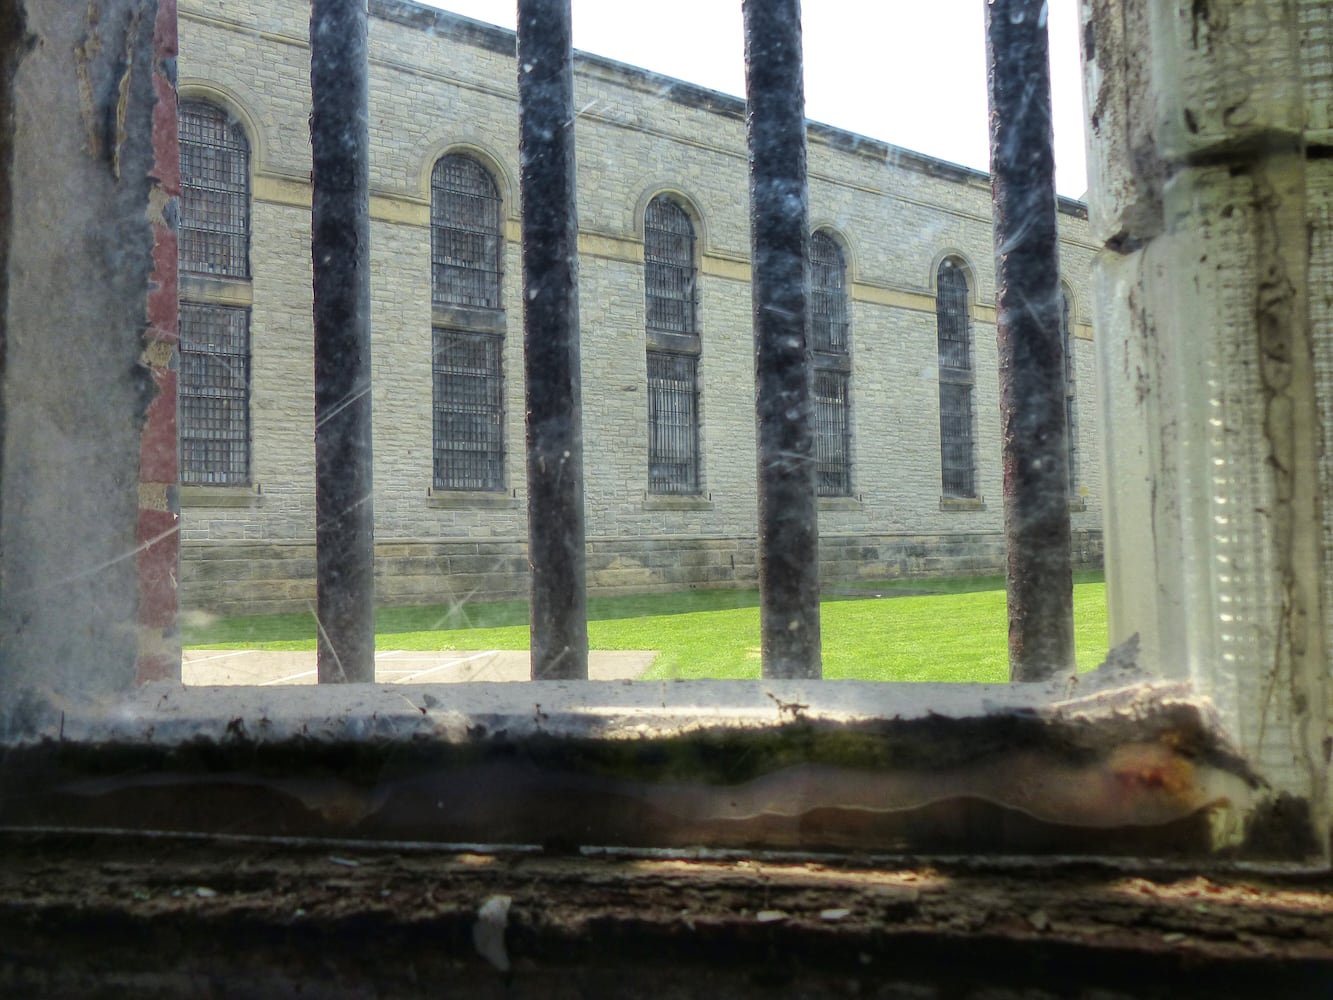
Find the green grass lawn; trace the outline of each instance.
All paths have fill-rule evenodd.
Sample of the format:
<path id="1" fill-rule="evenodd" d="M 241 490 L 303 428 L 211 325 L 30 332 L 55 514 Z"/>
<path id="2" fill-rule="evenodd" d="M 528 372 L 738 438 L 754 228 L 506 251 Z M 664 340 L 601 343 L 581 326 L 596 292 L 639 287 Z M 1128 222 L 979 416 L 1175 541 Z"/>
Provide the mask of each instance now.
<path id="1" fill-rule="evenodd" d="M 1006 682 L 1007 676 L 1005 596 L 1001 577 L 882 581 L 841 586 L 821 604 L 824 677 L 908 681 Z M 760 674 L 758 593 L 751 590 L 707 590 L 674 594 L 590 599 L 588 628 L 591 649 L 652 649 L 661 651 L 647 678 L 758 678 Z M 467 605 L 380 609 L 377 615 L 377 645 L 383 650 L 524 649 L 528 648 L 527 603 L 506 601 Z M 220 648 L 315 649 L 315 624 L 311 614 L 226 618 L 185 628 L 186 646 Z M 1100 573 L 1076 574 L 1074 594 L 1077 659 L 1080 670 L 1093 668 L 1105 657 L 1107 631 L 1104 581 Z M 929 595 L 889 596 L 895 592 L 933 590 Z"/>

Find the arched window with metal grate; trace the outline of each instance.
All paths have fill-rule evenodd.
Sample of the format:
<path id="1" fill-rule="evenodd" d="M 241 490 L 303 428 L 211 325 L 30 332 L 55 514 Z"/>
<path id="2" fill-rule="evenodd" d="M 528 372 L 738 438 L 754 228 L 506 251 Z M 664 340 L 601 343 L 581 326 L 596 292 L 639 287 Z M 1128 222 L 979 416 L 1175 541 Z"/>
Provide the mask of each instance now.
<path id="1" fill-rule="evenodd" d="M 816 352 L 835 355 L 848 353 L 848 319 L 846 265 L 843 252 L 836 240 L 828 232 L 818 231 L 812 235 L 810 246 L 811 284 L 811 320 L 813 348 Z"/>
<path id="2" fill-rule="evenodd" d="M 249 144 L 241 127 L 222 109 L 202 101 L 181 101 L 179 115 L 179 138 L 181 181 L 179 237 L 179 264 L 182 272 L 243 278 L 249 276 L 250 186 Z"/>
<path id="3" fill-rule="evenodd" d="M 503 237 L 500 192 L 490 172 L 474 158 L 461 154 L 447 154 L 433 168 L 431 220 L 432 301 L 436 308 L 432 342 L 433 487 L 454 491 L 501 491 L 505 484 L 502 276 Z"/>
<path id="4" fill-rule="evenodd" d="M 701 491 L 700 456 L 700 409 L 698 375 L 701 349 L 696 302 L 695 227 L 686 209 L 666 195 L 659 195 L 649 203 L 645 216 L 645 296 L 647 345 L 648 465 L 649 492 L 656 494 L 696 494 Z"/>
<path id="5" fill-rule="evenodd" d="M 1061 335 L 1064 353 L 1065 389 L 1068 453 L 1068 483 L 1070 498 L 1078 497 L 1078 423 L 1076 389 L 1076 362 L 1071 299 L 1067 291 L 1062 290 Z"/>
<path id="6" fill-rule="evenodd" d="M 810 314 L 814 366 L 815 445 L 817 493 L 822 496 L 848 496 L 851 492 L 850 357 L 846 266 L 844 254 L 837 241 L 828 232 L 816 231 L 810 240 Z"/>
<path id="7" fill-rule="evenodd" d="M 962 262 L 947 257 L 940 265 L 937 274 L 937 322 L 942 493 L 945 499 L 969 499 L 976 498 L 974 444 L 973 391 L 975 379 L 972 361 L 968 299 L 970 295 L 967 277 Z"/>
<path id="8" fill-rule="evenodd" d="M 180 481 L 187 486 L 240 486 L 250 482 L 250 311 L 220 291 L 218 282 L 199 279 L 223 279 L 232 286 L 249 284 L 250 204 L 250 146 L 243 130 L 223 109 L 203 101 L 185 100 L 179 106 L 179 139 L 181 182 L 178 253 L 181 282 L 178 402 Z"/>
<path id="9" fill-rule="evenodd" d="M 448 154 L 437 162 L 432 173 L 431 229 L 432 299 L 435 304 L 487 309 L 501 309 L 501 202 L 498 189 L 489 172 L 473 158 L 462 154 Z"/>
<path id="10" fill-rule="evenodd" d="M 695 291 L 696 282 L 695 261 L 695 231 L 689 216 L 683 207 L 663 194 L 659 195 L 649 204 L 645 219 L 645 280 L 648 329 L 681 334 L 697 334 Z"/>

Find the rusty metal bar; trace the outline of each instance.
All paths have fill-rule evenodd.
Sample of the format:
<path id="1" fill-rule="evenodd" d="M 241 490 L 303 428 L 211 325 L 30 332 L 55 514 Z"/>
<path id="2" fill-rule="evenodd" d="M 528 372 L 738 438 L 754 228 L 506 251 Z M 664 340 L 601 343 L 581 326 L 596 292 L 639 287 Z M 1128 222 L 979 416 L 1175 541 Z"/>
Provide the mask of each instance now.
<path id="1" fill-rule="evenodd" d="M 759 493 L 758 508 L 762 665 L 765 678 L 816 678 L 821 676 L 818 558 L 813 413 L 813 367 L 807 315 L 808 263 L 808 204 L 800 10 L 799 0 L 744 0 L 751 213 L 752 297 L 755 355 Z"/>
<path id="2" fill-rule="evenodd" d="M 531 572 L 531 675 L 533 679 L 587 679 L 586 579 L 577 268 L 578 263 L 570 0 L 518 0 L 517 44 L 520 111 L 520 155 L 529 545 Z"/>
<path id="3" fill-rule="evenodd" d="M 1045 11 L 1047 0 L 986 0 L 986 24 L 996 279 L 996 294 L 1011 681 L 1035 681 L 1072 670 L 1074 665 L 1071 550 L 1064 370 L 1050 82 Z"/>
<path id="4" fill-rule="evenodd" d="M 311 61 L 312 227 L 314 317 L 318 682 L 370 682 L 374 680 L 374 554 L 372 481 L 370 301 L 369 262 L 369 158 L 367 12 L 364 0 L 312 0 L 310 28 Z"/>

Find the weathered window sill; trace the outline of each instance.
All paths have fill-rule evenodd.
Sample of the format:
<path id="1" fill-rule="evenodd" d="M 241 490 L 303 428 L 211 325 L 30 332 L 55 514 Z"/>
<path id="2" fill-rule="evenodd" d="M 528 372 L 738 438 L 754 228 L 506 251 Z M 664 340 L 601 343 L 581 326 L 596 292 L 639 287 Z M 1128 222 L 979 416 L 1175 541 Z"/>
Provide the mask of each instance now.
<path id="1" fill-rule="evenodd" d="M 710 511 L 714 509 L 714 505 L 711 494 L 682 495 L 645 493 L 642 507 L 643 511 Z"/>
<path id="2" fill-rule="evenodd" d="M 523 501 L 516 496 L 516 492 L 452 491 L 429 488 L 427 492 L 427 507 L 439 509 L 469 509 L 514 510 L 522 509 Z"/>
<path id="3" fill-rule="evenodd" d="M 432 305 L 432 323 L 434 327 L 500 334 L 506 333 L 507 325 L 506 313 L 502 310 L 438 304 Z"/>
<path id="4" fill-rule="evenodd" d="M 253 302 L 253 287 L 250 277 L 227 277 L 185 272 L 179 274 L 179 294 L 182 299 L 245 307 L 251 306 Z"/>
<path id="5" fill-rule="evenodd" d="M 682 849 L 697 847 L 832 852 L 1188 857 L 1201 861 L 1274 855 L 1273 843 L 1322 865 L 1322 851 L 1299 816 L 1277 818 L 1282 833 L 1243 825 L 1266 805 L 1261 784 L 1215 730 L 1208 704 L 1182 684 L 1140 681 L 1119 664 L 1073 679 L 1026 685 L 893 684 L 866 682 L 571 682 L 191 688 L 168 684 L 146 685 L 112 709 L 46 705 L 35 695 L 24 714 L 25 737 L 8 744 L 0 765 L 0 826 L 81 827 L 448 843 Z"/>
<path id="6" fill-rule="evenodd" d="M 215 486 L 209 485 L 181 486 L 179 492 L 180 504 L 181 508 L 260 508 L 263 504 L 263 494 L 259 484 L 245 486 Z"/>
<path id="7" fill-rule="evenodd" d="M 972 498 L 960 498 L 940 497 L 940 511 L 985 511 L 987 507 L 984 497 Z"/>
<path id="8" fill-rule="evenodd" d="M 837 511 L 858 512 L 864 509 L 862 498 L 858 496 L 826 496 L 817 498 L 817 510 L 833 512 Z"/>

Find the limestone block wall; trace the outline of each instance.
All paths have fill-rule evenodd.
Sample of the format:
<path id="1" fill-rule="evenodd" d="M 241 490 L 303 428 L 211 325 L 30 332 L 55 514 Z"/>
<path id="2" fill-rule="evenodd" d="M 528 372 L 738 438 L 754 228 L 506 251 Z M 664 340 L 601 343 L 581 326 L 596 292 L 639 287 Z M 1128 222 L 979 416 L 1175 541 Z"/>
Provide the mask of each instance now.
<path id="1" fill-rule="evenodd" d="M 744 102 L 596 57 L 580 55 L 575 66 L 587 526 L 592 548 L 626 539 L 677 538 L 679 551 L 755 534 L 755 445 Z M 483 539 L 513 546 L 526 537 L 516 86 L 512 33 L 398 0 L 372 0 L 370 21 L 373 344 L 376 533 L 380 545 L 421 546 L 420 557 Z M 814 124 L 810 133 L 810 222 L 832 231 L 847 256 L 851 325 L 852 496 L 821 502 L 823 537 L 998 537 L 1002 522 L 989 182 L 986 175 Z M 310 278 L 307 6 L 292 0 L 180 0 L 180 93 L 220 103 L 244 126 L 252 146 L 252 485 L 242 490 L 183 490 L 184 603 L 234 610 L 248 592 L 255 603 L 294 600 L 314 584 L 299 573 L 270 591 L 220 588 L 191 567 L 214 561 L 223 542 L 305 547 L 313 540 L 313 405 Z M 504 227 L 505 489 L 499 493 L 431 495 L 430 171 L 440 154 L 462 151 L 484 163 L 500 189 Z M 648 496 L 643 217 L 649 199 L 666 190 L 689 207 L 698 236 L 702 493 L 686 500 Z M 945 510 L 941 500 L 934 274 L 946 254 L 964 260 L 972 287 L 977 503 Z M 1094 249 L 1081 206 L 1065 201 L 1062 213 L 1062 274 L 1074 303 L 1080 458 L 1076 531 L 1100 531 L 1102 494 L 1088 271 Z M 685 570 L 639 577 L 642 587 L 743 582 Z M 416 600 L 418 592 L 383 568 L 379 594 L 385 600 Z M 592 587 L 629 587 L 628 577 L 608 576 L 592 559 Z M 835 557 L 826 572 L 858 574 L 850 562 Z M 978 541 L 978 559 L 990 560 L 991 541 Z M 509 592 L 526 586 L 519 571 Z"/>
<path id="2" fill-rule="evenodd" d="M 466 540 L 397 540 L 376 544 L 376 597 L 385 604 L 421 605 L 524 597 L 528 580 L 525 538 Z M 587 557 L 588 582 L 600 595 L 668 592 L 694 588 L 757 587 L 757 549 L 754 535 L 683 536 L 679 533 L 590 539 Z M 184 565 L 183 588 L 194 597 L 192 612 L 264 614 L 311 610 L 315 602 L 315 549 L 313 542 L 195 542 Z M 1004 566 L 1004 539 L 998 532 L 949 534 L 821 535 L 821 578 L 829 587 L 845 581 L 1002 573 Z M 1078 566 L 1098 566 L 1103 558 L 1101 531 L 1074 531 L 1074 560 Z"/>

